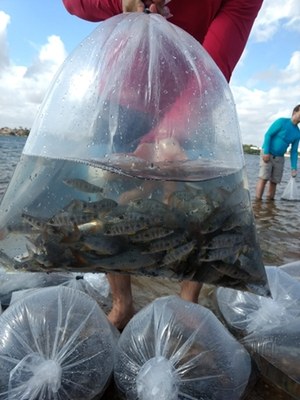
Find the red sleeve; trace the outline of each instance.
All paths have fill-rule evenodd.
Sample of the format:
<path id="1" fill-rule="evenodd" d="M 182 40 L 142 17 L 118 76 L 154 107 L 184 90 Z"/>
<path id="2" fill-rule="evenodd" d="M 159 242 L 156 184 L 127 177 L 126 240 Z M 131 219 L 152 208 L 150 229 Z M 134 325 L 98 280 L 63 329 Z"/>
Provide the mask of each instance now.
<path id="1" fill-rule="evenodd" d="M 233 70 L 237 63 L 245 47 L 252 27 L 256 17 L 264 0 L 227 0 L 222 7 L 212 22 L 204 39 L 203 46 L 208 52 L 222 71 L 228 81 L 229 81 Z"/>
<path id="2" fill-rule="evenodd" d="M 64 5 L 67 10 L 70 14 L 75 15 L 80 18 L 93 22 L 98 22 L 109 18 L 115 15 L 122 13 L 122 0 L 63 0 Z"/>

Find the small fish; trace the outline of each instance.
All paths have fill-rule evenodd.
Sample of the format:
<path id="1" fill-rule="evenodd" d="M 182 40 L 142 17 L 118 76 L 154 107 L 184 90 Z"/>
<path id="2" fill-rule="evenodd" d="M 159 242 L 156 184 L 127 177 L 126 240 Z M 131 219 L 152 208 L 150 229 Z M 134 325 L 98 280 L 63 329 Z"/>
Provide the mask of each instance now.
<path id="1" fill-rule="evenodd" d="M 82 212 L 88 207 L 88 202 L 81 200 L 77 199 L 73 199 L 68 205 L 63 208 L 63 212 L 64 211 L 71 213 L 75 213 Z"/>
<path id="2" fill-rule="evenodd" d="M 239 257 L 243 252 L 247 250 L 247 246 L 232 246 L 234 247 L 217 248 L 213 248 L 208 250 L 203 253 L 203 251 L 200 252 L 198 259 L 198 261 L 206 262 L 219 261 L 225 261 L 231 264 L 234 264 Z"/>
<path id="3" fill-rule="evenodd" d="M 238 266 L 230 264 L 219 262 L 221 263 L 213 263 L 209 265 L 223 275 L 229 276 L 229 277 L 240 280 L 245 281 L 249 281 L 250 275 L 245 271 L 239 268 Z"/>
<path id="4" fill-rule="evenodd" d="M 222 231 L 229 231 L 233 229 L 242 227 L 247 226 L 249 226 L 254 223 L 253 218 L 248 208 L 246 210 L 242 208 L 243 209 L 237 210 L 238 211 L 232 213 L 225 221 L 222 226 Z"/>
<path id="5" fill-rule="evenodd" d="M 116 254 L 120 251 L 121 247 L 121 241 L 116 238 L 100 235 L 94 235 L 92 236 L 88 236 L 83 239 L 82 244 L 87 250 L 94 251 L 98 254 L 101 255 L 112 255 Z"/>
<path id="6" fill-rule="evenodd" d="M 157 200 L 151 199 L 136 199 L 138 200 L 134 200 L 129 203 L 128 208 L 130 210 L 136 210 L 140 212 L 154 214 L 166 212 L 169 208 L 167 205 Z"/>
<path id="7" fill-rule="evenodd" d="M 187 258 L 192 251 L 196 248 L 196 244 L 197 244 L 196 240 L 193 240 L 173 249 L 165 255 L 162 261 L 162 265 L 164 266 L 175 263 L 179 262 Z"/>
<path id="8" fill-rule="evenodd" d="M 148 250 L 143 252 L 143 253 L 148 254 L 156 253 L 164 251 L 167 251 L 185 243 L 186 243 L 187 239 L 186 234 L 184 233 L 174 233 L 170 235 L 160 239 L 155 240 L 149 243 Z"/>
<path id="9" fill-rule="evenodd" d="M 88 214 L 80 213 L 82 214 L 71 214 L 67 212 L 63 211 L 59 213 L 50 218 L 47 222 L 47 224 L 56 227 L 69 227 L 81 225 L 91 221 L 95 219 L 97 219 L 97 214 L 92 215 Z"/>
<path id="10" fill-rule="evenodd" d="M 47 219 L 43 219 L 39 217 L 36 217 L 32 215 L 26 213 L 22 213 L 21 216 L 24 221 L 29 224 L 36 229 L 42 229 L 46 228 L 47 224 Z"/>
<path id="11" fill-rule="evenodd" d="M 173 233 L 175 231 L 166 228 L 160 227 L 156 227 L 156 226 L 139 232 L 130 238 L 132 242 L 146 242 L 162 238 L 167 236 Z"/>
<path id="12" fill-rule="evenodd" d="M 103 192 L 103 188 L 96 185 L 90 183 L 82 179 L 78 179 L 80 178 L 76 179 L 64 179 L 63 182 L 65 184 L 68 186 L 69 186 L 82 192 L 91 193 L 101 193 Z"/>
<path id="13" fill-rule="evenodd" d="M 93 202 L 86 202 L 85 204 L 84 211 L 87 212 L 103 214 L 107 213 L 114 209 L 114 208 L 118 206 L 117 202 L 109 198 L 103 198 L 103 199 Z"/>
<path id="14" fill-rule="evenodd" d="M 6 227 L 7 231 L 10 233 L 15 233 L 26 234 L 30 233 L 32 234 L 40 232 L 40 229 L 35 229 L 29 222 L 23 221 L 25 222 L 21 222 L 18 224 L 8 224 Z"/>
<path id="15" fill-rule="evenodd" d="M 112 236 L 125 235 L 133 235 L 137 233 L 139 231 L 148 228 L 147 222 L 143 221 L 125 221 L 127 220 L 115 223 L 108 223 L 104 225 L 104 227 L 103 231 L 104 235 Z"/>
<path id="16" fill-rule="evenodd" d="M 225 233 L 213 237 L 211 241 L 205 246 L 203 247 L 210 249 L 221 249 L 230 247 L 231 248 L 243 242 L 243 236 L 238 234 L 230 233 Z"/>
<path id="17" fill-rule="evenodd" d="M 136 250 L 129 250 L 124 252 L 117 255 L 100 259 L 98 263 L 91 266 L 96 272 L 98 270 L 103 271 L 120 271 L 124 272 L 129 271 L 138 271 L 144 268 L 150 267 L 154 266 L 157 262 L 156 258 L 151 256 L 152 255 L 141 254 L 141 252 Z"/>

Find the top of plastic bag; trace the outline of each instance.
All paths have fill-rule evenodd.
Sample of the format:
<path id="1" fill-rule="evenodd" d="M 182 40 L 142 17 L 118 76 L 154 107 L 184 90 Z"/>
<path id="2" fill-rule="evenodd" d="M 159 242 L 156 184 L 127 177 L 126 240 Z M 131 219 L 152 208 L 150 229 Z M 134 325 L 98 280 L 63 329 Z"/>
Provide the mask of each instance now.
<path id="1" fill-rule="evenodd" d="M 23 152 L 30 155 L 87 161 L 112 168 L 116 165 L 125 173 L 140 174 L 141 169 L 151 170 L 152 177 L 166 176 L 173 167 L 163 151 L 165 146 L 171 151 L 179 145 L 186 155 L 184 160 L 175 157 L 175 161 L 183 164 L 183 168 L 191 169 L 191 175 L 197 175 L 194 169 L 199 170 L 199 165 L 190 165 L 191 160 L 229 169 L 240 169 L 244 163 L 238 122 L 233 98 L 228 84 L 220 70 L 202 46 L 190 35 L 158 14 L 126 13 L 111 18 L 101 23 L 68 57 L 54 78 L 31 130 Z M 141 163 L 133 173 L 132 166 L 137 164 L 138 157 L 134 157 L 134 152 L 139 143 L 158 142 L 157 155 L 148 163 Z M 116 154 L 131 155 L 123 165 Z M 171 173 L 180 175 L 181 167 Z M 154 168 L 157 162 L 160 168 Z"/>

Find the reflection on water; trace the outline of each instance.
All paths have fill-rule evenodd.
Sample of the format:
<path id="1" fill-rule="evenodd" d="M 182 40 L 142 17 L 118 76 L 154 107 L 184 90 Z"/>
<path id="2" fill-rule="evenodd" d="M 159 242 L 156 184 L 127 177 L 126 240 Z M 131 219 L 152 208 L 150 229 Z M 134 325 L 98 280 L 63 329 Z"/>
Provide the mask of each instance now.
<path id="1" fill-rule="evenodd" d="M 253 210 L 256 221 L 257 232 L 260 239 L 260 244 L 264 259 L 265 265 L 280 265 L 300 259 L 299 258 L 299 254 L 300 232 L 297 220 L 297 209 L 300 212 L 299 206 L 296 202 L 280 200 L 281 201 L 253 201 Z"/>
<path id="2" fill-rule="evenodd" d="M 251 196 L 257 231 L 265 265 L 280 265 L 299 260 L 300 238 L 299 220 L 300 210 L 300 202 L 282 201 L 280 197 L 290 177 L 289 159 L 286 160 L 283 181 L 278 187 L 275 201 L 269 201 L 263 200 L 258 202 L 254 200 L 255 190 L 259 167 L 259 156 L 246 156 L 246 165 Z M 179 289 L 178 283 L 168 279 L 148 278 L 143 277 L 139 278 L 133 277 L 133 292 L 137 311 L 157 297 L 178 293 Z M 23 138 L 7 137 L 0 137 L 0 198 L 2 197 L 15 167 L 18 161 L 25 142 Z M 290 396 L 260 379 L 243 400 L 291 400 Z M 200 298 L 201 304 L 213 309 L 212 295 L 213 287 L 207 285 L 203 288 Z M 110 387 L 102 399 L 111 400 L 119 399 L 114 388 Z M 300 187 L 300 175 L 297 180 Z"/>

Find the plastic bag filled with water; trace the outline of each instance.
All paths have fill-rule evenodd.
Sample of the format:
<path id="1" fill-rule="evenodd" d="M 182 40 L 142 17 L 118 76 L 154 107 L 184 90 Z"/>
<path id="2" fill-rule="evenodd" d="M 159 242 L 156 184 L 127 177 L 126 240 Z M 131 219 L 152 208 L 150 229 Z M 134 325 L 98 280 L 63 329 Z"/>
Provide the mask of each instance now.
<path id="1" fill-rule="evenodd" d="M 6 294 L 2 295 L 6 304 L 9 305 L 35 290 L 42 287 L 62 285 L 74 289 L 82 291 L 94 299 L 103 310 L 106 311 L 111 307 L 111 299 L 108 298 L 110 290 L 108 280 L 105 274 L 101 273 L 87 273 L 83 274 L 75 273 L 34 273 L 25 272 L 21 273 L 16 272 L 14 273 L 8 273 L 2 276 L 0 275 L 0 279 L 3 277 L 5 284 Z M 0 289 L 2 289 L 2 282 L 0 281 Z M 6 300 L 10 300 L 8 304 Z"/>
<path id="2" fill-rule="evenodd" d="M 300 191 L 297 186 L 296 178 L 295 177 L 291 177 L 288 182 L 282 194 L 281 199 L 292 201 L 300 201 Z"/>
<path id="3" fill-rule="evenodd" d="M 282 269 L 277 267 L 266 267 L 267 274 L 272 297 L 268 298 L 236 290 L 225 288 L 218 288 L 216 291 L 216 299 L 218 308 L 230 329 L 244 336 L 253 332 L 263 331 L 272 327 L 281 326 L 284 328 L 292 319 L 300 317 L 300 282 L 291 276 Z"/>
<path id="4" fill-rule="evenodd" d="M 256 234 L 234 101 L 227 82 L 211 58 L 195 39 L 157 14 L 131 13 L 115 16 L 100 24 L 70 55 L 55 77 L 32 128 L 20 160 L 1 205 L 0 224 L 1 263 L 8 269 L 55 271 L 114 272 L 192 280 L 249 290 L 268 296 L 268 285 Z"/>
<path id="5" fill-rule="evenodd" d="M 0 300 L 2 304 L 5 308 L 9 306 L 11 299 L 13 293 L 29 289 L 60 285 L 65 283 L 70 280 L 70 273 L 58 273 L 32 272 L 34 273 L 12 271 L 8 272 L 4 269 L 0 269 Z"/>
<path id="6" fill-rule="evenodd" d="M 241 338 L 241 342 L 251 354 L 257 365 L 259 370 L 264 377 L 273 384 L 286 392 L 295 399 L 300 399 L 300 365 L 299 361 L 300 353 L 300 282 L 286 273 L 283 269 L 276 267 L 266 267 L 271 292 L 273 299 L 257 296 L 252 294 L 225 288 L 218 288 L 216 292 L 218 306 L 222 316 L 232 331 Z"/>
<path id="7" fill-rule="evenodd" d="M 38 289 L 27 295 L 7 308 L 0 317 L 0 399 L 21 400 L 47 400 L 54 399 L 58 400 L 75 399 L 79 400 L 92 399 L 103 392 L 107 386 L 112 375 L 114 351 L 118 337 L 115 331 L 98 305 L 91 297 L 80 291 L 60 286 Z"/>
<path id="8" fill-rule="evenodd" d="M 114 371 L 115 382 L 119 390 L 129 400 L 137 399 L 142 400 L 196 400 L 200 399 L 229 400 L 240 399 L 247 386 L 251 370 L 250 357 L 247 352 L 233 337 L 210 310 L 202 306 L 187 302 L 176 296 L 167 296 L 156 300 L 136 314 L 125 328 L 120 337 L 116 351 Z"/>

